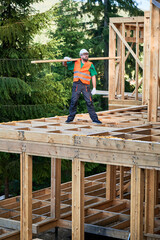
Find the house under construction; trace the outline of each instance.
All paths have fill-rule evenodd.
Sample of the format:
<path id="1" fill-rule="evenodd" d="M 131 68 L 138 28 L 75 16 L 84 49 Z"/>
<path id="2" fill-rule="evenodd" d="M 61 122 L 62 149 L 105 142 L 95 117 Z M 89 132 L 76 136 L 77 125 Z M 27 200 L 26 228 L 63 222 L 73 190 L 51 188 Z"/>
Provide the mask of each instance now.
<path id="1" fill-rule="evenodd" d="M 65 124 L 66 116 L 45 118 L 13 122 L 0 124 L 0 151 L 19 154 L 21 169 L 21 195 L 16 197 L 0 201 L 0 239 L 7 240 L 12 239 L 31 240 L 35 234 L 57 227 L 72 229 L 72 240 L 83 240 L 85 232 L 121 239 L 142 240 L 160 239 L 160 0 L 150 0 L 150 12 L 145 12 L 144 17 L 110 18 L 109 53 L 109 58 L 121 57 L 117 60 L 109 59 L 109 110 L 96 113 L 103 124 L 99 126 L 92 125 L 88 114 L 77 114 L 74 122 L 70 124 Z M 37 191 L 32 193 L 32 156 L 50 157 L 51 161 L 51 187 Z M 135 60 L 136 86 L 134 93 L 126 93 L 124 76 L 125 72 L 125 63 L 130 53 Z M 66 159 L 72 161 L 72 181 L 61 185 L 61 159 Z M 106 165 L 106 172 L 87 177 L 84 176 L 85 162 L 97 163 Z M 144 59 L 142 63 L 139 58 L 139 44 L 143 44 Z M 139 68 L 143 69 L 143 80 L 138 77 Z M 143 92 L 139 95 L 138 88 L 143 83 Z M 132 50 L 136 44 L 136 53 Z"/>

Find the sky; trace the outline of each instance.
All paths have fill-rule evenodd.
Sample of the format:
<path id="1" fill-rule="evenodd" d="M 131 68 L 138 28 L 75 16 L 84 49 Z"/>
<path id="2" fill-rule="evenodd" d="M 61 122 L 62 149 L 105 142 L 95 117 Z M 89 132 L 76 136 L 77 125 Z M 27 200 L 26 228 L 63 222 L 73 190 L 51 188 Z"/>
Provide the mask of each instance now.
<path id="1" fill-rule="evenodd" d="M 57 0 L 44 0 L 44 2 L 42 3 L 37 3 L 33 5 L 35 8 L 41 12 L 47 11 L 49 9 L 56 3 L 59 1 Z M 136 0 L 137 4 L 138 2 L 138 7 L 144 11 L 149 11 L 150 7 L 150 0 Z"/>

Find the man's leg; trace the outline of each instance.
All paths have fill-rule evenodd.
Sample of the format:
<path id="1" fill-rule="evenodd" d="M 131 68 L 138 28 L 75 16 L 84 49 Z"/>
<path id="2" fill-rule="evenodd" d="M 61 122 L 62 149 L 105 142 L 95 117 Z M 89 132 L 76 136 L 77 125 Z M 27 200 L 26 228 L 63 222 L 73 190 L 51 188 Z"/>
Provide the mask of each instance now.
<path id="1" fill-rule="evenodd" d="M 74 82 L 73 85 L 72 90 L 72 94 L 71 101 L 69 109 L 69 115 L 67 121 L 68 122 L 73 121 L 76 114 L 77 108 L 78 100 L 80 96 L 81 91 L 81 87 L 79 83 Z"/>
<path id="2" fill-rule="evenodd" d="M 93 122 L 98 120 L 98 117 L 96 113 L 95 114 L 95 110 L 93 104 L 91 92 L 89 85 L 87 85 L 83 84 L 83 87 L 82 92 L 87 105 L 89 115 Z"/>

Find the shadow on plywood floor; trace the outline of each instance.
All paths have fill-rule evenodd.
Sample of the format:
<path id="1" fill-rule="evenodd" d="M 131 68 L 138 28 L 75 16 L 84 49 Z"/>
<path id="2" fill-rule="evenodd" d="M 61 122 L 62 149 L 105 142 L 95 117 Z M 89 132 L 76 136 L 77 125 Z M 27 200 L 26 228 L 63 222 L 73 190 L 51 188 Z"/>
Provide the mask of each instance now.
<path id="1" fill-rule="evenodd" d="M 44 240 L 71 240 L 72 238 L 72 234 L 70 229 L 58 228 L 58 230 L 56 233 L 55 229 L 52 229 L 48 231 L 41 233 L 35 236 L 34 237 L 34 238 L 38 238 Z M 121 239 L 116 239 L 114 238 L 101 236 L 93 234 L 85 233 L 85 240 L 119 240 Z"/>

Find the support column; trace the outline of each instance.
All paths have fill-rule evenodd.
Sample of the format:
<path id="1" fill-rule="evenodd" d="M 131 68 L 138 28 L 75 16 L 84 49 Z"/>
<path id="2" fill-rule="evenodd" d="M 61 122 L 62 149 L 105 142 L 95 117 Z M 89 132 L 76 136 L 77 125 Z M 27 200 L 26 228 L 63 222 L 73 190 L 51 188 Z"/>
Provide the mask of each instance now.
<path id="1" fill-rule="evenodd" d="M 20 168 L 21 182 L 21 192 L 20 211 L 21 209 L 20 219 L 21 223 L 20 224 L 21 228 L 20 235 L 20 239 L 23 240 L 32 240 L 32 156 L 30 156 L 25 153 L 21 153 L 20 158 L 21 170 Z"/>
<path id="2" fill-rule="evenodd" d="M 121 81 L 122 79 L 121 80 L 122 75 L 121 72 L 122 66 L 121 68 L 122 63 L 120 58 L 120 61 L 117 63 L 116 68 L 116 91 L 117 95 L 120 95 L 121 93 Z M 120 38 L 118 36 L 117 41 L 117 56 L 121 56 L 122 50 L 122 42 Z M 120 24 L 120 27 L 117 29 L 121 32 L 119 33 L 122 33 L 122 27 Z"/>
<path id="3" fill-rule="evenodd" d="M 123 195 L 124 181 L 124 167 L 122 166 L 120 166 L 120 199 L 123 199 Z"/>
<path id="4" fill-rule="evenodd" d="M 131 239 L 134 240 L 142 240 L 143 238 L 143 207 L 144 189 L 144 170 L 137 167 L 138 166 L 133 166 L 131 174 L 131 210 L 130 223 Z"/>
<path id="5" fill-rule="evenodd" d="M 145 233 L 149 233 L 153 234 L 154 232 L 154 210 L 155 206 L 157 197 L 156 196 L 157 190 L 156 192 L 157 184 L 157 171 L 153 169 L 154 170 L 150 170 L 146 169 L 145 172 L 145 227 L 144 229 Z"/>
<path id="6" fill-rule="evenodd" d="M 115 60 L 110 60 L 109 63 L 109 100 L 114 100 L 115 98 L 116 85 L 116 81 L 115 76 L 116 78 Z M 116 55 L 116 34 L 112 27 L 111 26 L 110 24 L 109 26 L 109 57 L 115 57 Z"/>
<path id="7" fill-rule="evenodd" d="M 150 33 L 149 29 L 150 25 L 150 17 L 149 12 L 145 12 L 144 15 L 144 61 L 143 78 L 143 89 L 142 100 L 142 104 L 144 105 L 148 104 L 149 96 L 149 90 L 150 66 Z"/>
<path id="8" fill-rule="evenodd" d="M 77 159 L 73 159 L 72 164 L 72 240 L 84 240 L 84 163 Z"/>
<path id="9" fill-rule="evenodd" d="M 108 200 L 112 200 L 116 198 L 116 166 L 111 165 L 107 165 L 106 176 L 106 199 Z"/>
<path id="10" fill-rule="evenodd" d="M 59 219 L 60 217 L 60 208 L 61 186 L 61 159 L 51 158 L 51 217 Z"/>
<path id="11" fill-rule="evenodd" d="M 121 63 L 121 67 L 122 67 L 121 72 L 122 76 L 121 74 L 121 97 L 122 95 L 121 99 L 124 100 L 125 84 L 125 46 L 123 42 L 122 43 L 122 48 Z M 125 26 L 123 22 L 122 25 L 122 36 L 125 40 Z"/>
<path id="12" fill-rule="evenodd" d="M 150 23 L 151 27 L 150 36 L 151 34 L 150 49 L 150 74 L 149 99 L 148 116 L 148 120 L 152 122 L 156 122 L 157 120 L 158 97 L 158 91 L 159 71 L 159 48 L 160 28 L 160 9 L 153 4 L 152 5 L 152 0 L 150 0 L 150 6 L 151 18 Z"/>
<path id="13" fill-rule="evenodd" d="M 135 91 L 136 89 L 135 94 L 136 92 L 135 96 L 135 100 L 138 100 L 138 84 L 139 86 L 138 80 L 139 66 L 138 62 L 136 61 L 135 76 L 136 82 L 136 86 Z M 136 26 L 136 56 L 139 60 L 139 25 L 137 21 Z"/>

